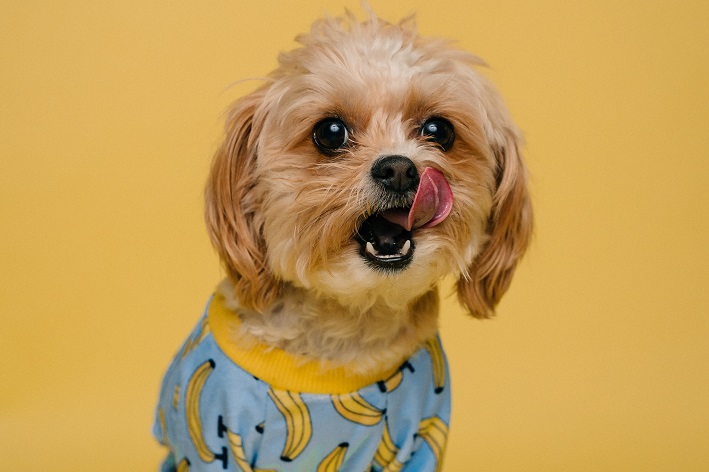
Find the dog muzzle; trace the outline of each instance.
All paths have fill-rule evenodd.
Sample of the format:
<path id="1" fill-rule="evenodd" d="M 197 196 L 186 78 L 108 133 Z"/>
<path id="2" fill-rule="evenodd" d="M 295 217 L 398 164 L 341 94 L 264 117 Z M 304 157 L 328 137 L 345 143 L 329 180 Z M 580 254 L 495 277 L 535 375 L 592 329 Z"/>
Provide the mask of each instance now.
<path id="1" fill-rule="evenodd" d="M 413 235 L 416 230 L 436 226 L 445 220 L 451 211 L 453 203 L 453 195 L 445 176 L 437 169 L 428 167 L 421 173 L 418 187 L 411 208 L 396 208 L 383 210 L 367 218 L 358 231 L 356 238 L 360 243 L 362 256 L 375 268 L 395 270 L 404 268 L 412 261 L 415 248 Z"/>

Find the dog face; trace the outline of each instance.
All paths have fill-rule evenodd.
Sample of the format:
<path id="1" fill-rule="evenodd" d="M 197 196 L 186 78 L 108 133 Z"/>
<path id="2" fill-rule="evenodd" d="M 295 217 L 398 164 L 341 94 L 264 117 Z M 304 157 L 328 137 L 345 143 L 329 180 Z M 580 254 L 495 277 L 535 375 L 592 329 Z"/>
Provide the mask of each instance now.
<path id="1" fill-rule="evenodd" d="M 310 33 L 297 38 L 302 47 L 281 55 L 278 66 L 262 87 L 235 103 L 227 119 L 226 140 L 216 155 L 206 193 L 206 218 L 210 235 L 234 284 L 241 304 L 259 310 L 271 302 L 286 283 L 364 310 L 382 300 L 393 309 L 402 309 L 427 292 L 446 274 L 458 275 L 458 296 L 475 316 L 488 316 L 506 289 L 517 262 L 526 247 L 531 229 L 531 209 L 526 187 L 526 172 L 518 152 L 519 136 L 496 90 L 472 68 L 482 62 L 442 41 L 421 38 L 410 23 L 390 24 L 372 16 L 361 24 L 351 17 L 345 20 L 328 19 L 316 23 Z"/>

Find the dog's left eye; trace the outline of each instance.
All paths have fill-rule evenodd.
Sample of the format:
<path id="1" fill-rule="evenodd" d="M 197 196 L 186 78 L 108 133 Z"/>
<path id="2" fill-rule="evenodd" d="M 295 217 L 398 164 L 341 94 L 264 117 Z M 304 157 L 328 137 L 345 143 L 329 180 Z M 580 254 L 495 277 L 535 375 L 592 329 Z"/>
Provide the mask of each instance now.
<path id="1" fill-rule="evenodd" d="M 426 121 L 421 128 L 421 135 L 440 146 L 444 151 L 448 151 L 452 147 L 455 137 L 452 124 L 448 121 L 442 118 L 435 117 Z"/>
<path id="2" fill-rule="evenodd" d="M 328 118 L 316 124 L 313 131 L 313 141 L 318 148 L 325 153 L 329 154 L 343 147 L 347 144 L 349 138 L 349 134 L 346 126 L 343 121 L 337 118 Z"/>

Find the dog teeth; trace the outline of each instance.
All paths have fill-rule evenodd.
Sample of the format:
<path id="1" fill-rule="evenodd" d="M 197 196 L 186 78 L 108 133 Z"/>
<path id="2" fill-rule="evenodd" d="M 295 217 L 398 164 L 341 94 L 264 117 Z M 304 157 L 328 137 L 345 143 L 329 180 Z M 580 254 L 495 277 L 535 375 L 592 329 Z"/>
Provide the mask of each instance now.
<path id="1" fill-rule="evenodd" d="M 393 254 L 382 254 L 376 250 L 371 242 L 367 242 L 365 248 L 366 253 L 383 260 L 400 258 L 400 257 L 408 255 L 411 251 L 411 240 L 407 240 L 402 247 L 397 253 Z"/>

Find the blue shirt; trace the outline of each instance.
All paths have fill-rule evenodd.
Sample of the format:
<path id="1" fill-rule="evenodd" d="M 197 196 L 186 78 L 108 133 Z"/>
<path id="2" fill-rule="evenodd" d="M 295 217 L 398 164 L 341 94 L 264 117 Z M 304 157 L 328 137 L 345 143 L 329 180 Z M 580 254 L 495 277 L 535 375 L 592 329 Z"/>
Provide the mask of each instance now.
<path id="1" fill-rule="evenodd" d="M 338 471 L 431 471 L 440 470 L 450 419 L 450 387 L 447 362 L 438 338 L 431 339 L 398 368 L 355 388 L 348 382 L 326 383 L 327 373 L 313 375 L 317 366 L 302 366 L 302 362 L 295 362 L 279 372 L 279 359 L 294 357 L 278 349 L 241 349 L 233 344 L 228 334 L 239 317 L 224 307 L 223 298 L 216 294 L 210 301 L 202 318 L 172 362 L 163 380 L 154 429 L 155 438 L 170 449 L 161 471 Z M 322 392 L 324 386 L 333 388 L 331 393 Z M 305 373 L 303 383 L 297 379 Z"/>

